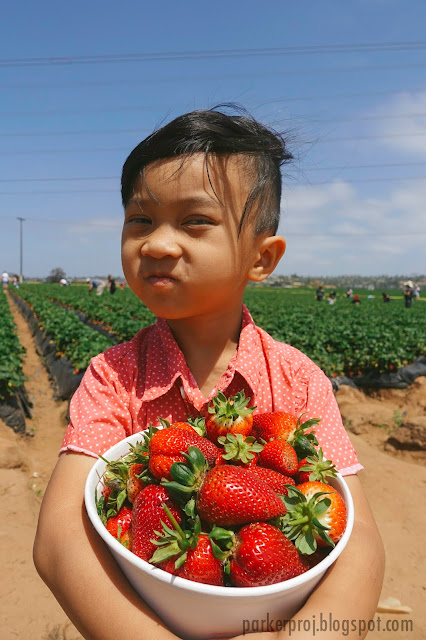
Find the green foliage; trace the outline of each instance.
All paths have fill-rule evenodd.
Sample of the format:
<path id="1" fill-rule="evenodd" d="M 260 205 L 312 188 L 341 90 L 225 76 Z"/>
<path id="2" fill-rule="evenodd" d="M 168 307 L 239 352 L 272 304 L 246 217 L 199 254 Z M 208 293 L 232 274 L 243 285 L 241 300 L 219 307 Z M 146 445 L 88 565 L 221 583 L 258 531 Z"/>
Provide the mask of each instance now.
<path id="1" fill-rule="evenodd" d="M 86 369 L 89 364 L 90 359 L 114 344 L 112 340 L 84 324 L 79 319 L 73 312 L 47 300 L 25 287 L 21 287 L 16 293 L 30 305 L 36 317 L 40 327 L 50 336 L 56 347 L 58 356 L 65 355 L 77 371 Z"/>
<path id="2" fill-rule="evenodd" d="M 16 388 L 21 386 L 27 378 L 23 375 L 22 368 L 22 363 L 25 352 L 25 348 L 20 344 L 15 325 L 9 307 L 8 301 L 2 289 L 0 292 L 0 401 L 4 400 L 8 397 L 14 394 Z"/>
<path id="3" fill-rule="evenodd" d="M 33 292 L 53 302 L 58 302 L 62 305 L 74 310 L 84 313 L 88 320 L 95 324 L 100 324 L 111 333 L 117 336 L 119 341 L 127 341 L 133 338 L 138 331 L 145 326 L 155 323 L 156 317 L 128 288 L 124 290 L 117 289 L 113 296 L 105 292 L 101 297 L 89 292 L 87 287 L 77 286 L 62 287 L 58 285 L 46 284 L 34 284 L 32 285 L 25 285 L 25 289 Z"/>
<path id="4" fill-rule="evenodd" d="M 390 372 L 412 362 L 418 357 L 426 353 L 426 309 L 424 301 L 416 302 L 411 309 L 405 309 L 402 298 L 385 305 L 380 297 L 369 301 L 364 293 L 361 297 L 361 305 L 355 305 L 343 298 L 337 300 L 336 305 L 328 305 L 326 301 L 320 303 L 315 301 L 313 291 L 297 290 L 297 295 L 290 289 L 251 289 L 246 291 L 244 298 L 256 324 L 263 328 L 276 339 L 297 348 L 307 355 L 330 377 L 338 375 L 354 376 L 359 374 Z"/>

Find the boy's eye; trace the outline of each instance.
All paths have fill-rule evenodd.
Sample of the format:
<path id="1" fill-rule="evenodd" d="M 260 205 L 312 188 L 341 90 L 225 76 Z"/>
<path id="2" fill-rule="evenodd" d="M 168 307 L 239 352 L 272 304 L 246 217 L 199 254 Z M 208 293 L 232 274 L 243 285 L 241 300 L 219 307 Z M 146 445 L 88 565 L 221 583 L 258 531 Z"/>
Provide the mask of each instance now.
<path id="1" fill-rule="evenodd" d="M 137 223 L 142 224 L 149 223 L 150 221 L 148 218 L 140 217 L 136 218 L 131 218 L 127 220 L 127 223 Z"/>
<path id="2" fill-rule="evenodd" d="M 187 223 L 184 224 L 193 224 L 197 226 L 205 224 L 213 224 L 213 221 L 205 218 L 199 218 L 197 219 L 191 219 L 185 222 Z"/>

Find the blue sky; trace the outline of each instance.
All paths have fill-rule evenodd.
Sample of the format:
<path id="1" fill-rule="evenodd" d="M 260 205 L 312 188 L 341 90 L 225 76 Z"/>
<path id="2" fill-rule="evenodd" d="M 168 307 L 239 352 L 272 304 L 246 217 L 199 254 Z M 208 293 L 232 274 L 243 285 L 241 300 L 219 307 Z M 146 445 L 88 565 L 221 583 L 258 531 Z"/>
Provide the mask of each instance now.
<path id="1" fill-rule="evenodd" d="M 287 251 L 274 273 L 297 273 L 305 275 L 425 273 L 426 214 L 426 45 L 424 31 L 426 4 L 420 0 L 407 3 L 400 0 L 355 0 L 351 4 L 330 0 L 295 3 L 275 0 L 262 3 L 246 0 L 203 2 L 84 2 L 78 0 L 71 4 L 15 2 L 4 5 L 0 27 L 0 268 L 19 273 L 19 216 L 24 218 L 23 276 L 46 276 L 58 265 L 71 277 L 112 273 L 121 275 L 120 240 L 122 213 L 119 191 L 121 167 L 130 150 L 156 126 L 184 112 L 230 101 L 239 103 L 266 124 L 291 133 L 290 146 L 296 161 L 285 170 L 280 233 L 287 238 Z M 29 59 L 160 53 L 184 51 L 186 55 L 159 60 L 73 64 L 29 64 Z M 397 49 L 374 51 L 357 48 L 351 52 L 266 53 L 259 50 L 306 46 L 366 45 L 374 43 L 406 43 Z M 229 54 L 229 50 L 246 50 L 240 55 Z"/>

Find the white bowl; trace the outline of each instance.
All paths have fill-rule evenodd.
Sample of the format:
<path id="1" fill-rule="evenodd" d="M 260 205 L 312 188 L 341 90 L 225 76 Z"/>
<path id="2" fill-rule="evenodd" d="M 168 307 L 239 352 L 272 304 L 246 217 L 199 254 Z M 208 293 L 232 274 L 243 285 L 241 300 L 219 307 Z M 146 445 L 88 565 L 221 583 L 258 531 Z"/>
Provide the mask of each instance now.
<path id="1" fill-rule="evenodd" d="M 256 630 L 254 621 L 259 620 L 258 632 L 263 620 L 288 620 L 301 608 L 326 571 L 342 552 L 350 537 L 354 519 L 354 509 L 351 494 L 342 476 L 338 474 L 330 483 L 343 496 L 347 510 L 347 525 L 342 538 L 321 562 L 303 574 L 283 582 L 267 586 L 243 588 L 231 587 L 220 587 L 191 581 L 171 575 L 141 559 L 128 550 L 109 533 L 98 516 L 95 499 L 95 488 L 100 493 L 102 486 L 100 479 L 104 472 L 106 464 L 100 457 L 89 473 L 85 488 L 85 504 L 90 519 L 96 531 L 105 543 L 133 587 L 174 633 L 184 640 L 202 640 L 240 635 L 251 630 Z M 108 461 L 116 460 L 129 452 L 129 445 L 141 440 L 141 433 L 135 433 L 112 447 L 103 455 Z"/>

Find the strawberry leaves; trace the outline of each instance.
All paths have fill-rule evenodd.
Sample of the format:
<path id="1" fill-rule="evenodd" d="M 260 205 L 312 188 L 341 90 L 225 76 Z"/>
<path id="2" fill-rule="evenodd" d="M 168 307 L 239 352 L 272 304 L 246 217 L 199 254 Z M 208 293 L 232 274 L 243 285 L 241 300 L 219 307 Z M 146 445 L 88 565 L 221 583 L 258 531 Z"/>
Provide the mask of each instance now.
<path id="1" fill-rule="evenodd" d="M 321 497 L 327 495 L 327 492 L 321 491 L 317 492 L 308 500 L 304 494 L 296 487 L 288 485 L 288 495 L 282 497 L 287 508 L 287 512 L 280 520 L 280 528 L 286 537 L 293 541 L 299 552 L 305 554 L 309 555 L 315 552 L 317 548 L 317 542 L 316 537 L 318 536 L 328 545 L 334 547 L 334 543 L 330 538 L 327 533 L 330 527 L 321 523 L 318 518 L 326 513 L 331 504 L 331 498 Z"/>

